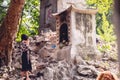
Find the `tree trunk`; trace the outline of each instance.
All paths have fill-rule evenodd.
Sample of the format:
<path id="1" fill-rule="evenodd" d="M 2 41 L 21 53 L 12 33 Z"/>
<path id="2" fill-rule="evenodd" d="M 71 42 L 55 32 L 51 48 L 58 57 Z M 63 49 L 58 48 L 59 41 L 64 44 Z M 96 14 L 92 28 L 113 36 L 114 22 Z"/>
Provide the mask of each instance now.
<path id="1" fill-rule="evenodd" d="M 22 10 L 25 3 L 25 0 L 11 0 L 10 5 L 5 18 L 4 18 L 3 22 L 0 27 L 0 66 L 6 65 L 8 66 L 11 62 L 12 58 L 11 60 L 12 48 L 12 44 L 14 40 L 15 36 L 17 32 L 18 27 L 17 27 L 19 22 L 19 18 L 20 20 Z"/>
<path id="2" fill-rule="evenodd" d="M 116 36 L 117 34 L 117 42 L 118 48 L 118 52 L 119 66 L 119 72 L 120 70 L 120 1 L 118 0 L 114 0 L 114 16 L 113 20 L 114 18 L 113 22 L 114 21 Z"/>

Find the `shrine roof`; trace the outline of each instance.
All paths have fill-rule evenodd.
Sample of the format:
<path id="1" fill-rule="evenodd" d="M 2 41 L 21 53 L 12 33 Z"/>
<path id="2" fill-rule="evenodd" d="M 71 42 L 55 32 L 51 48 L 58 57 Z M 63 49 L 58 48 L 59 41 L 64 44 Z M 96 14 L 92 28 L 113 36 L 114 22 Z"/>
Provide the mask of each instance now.
<path id="1" fill-rule="evenodd" d="M 96 9 L 88 8 L 84 9 L 80 9 L 72 5 L 70 6 L 66 9 L 63 10 L 63 11 L 51 14 L 54 16 L 58 16 L 64 12 L 67 11 L 72 11 L 85 14 L 95 14 L 99 11 Z"/>

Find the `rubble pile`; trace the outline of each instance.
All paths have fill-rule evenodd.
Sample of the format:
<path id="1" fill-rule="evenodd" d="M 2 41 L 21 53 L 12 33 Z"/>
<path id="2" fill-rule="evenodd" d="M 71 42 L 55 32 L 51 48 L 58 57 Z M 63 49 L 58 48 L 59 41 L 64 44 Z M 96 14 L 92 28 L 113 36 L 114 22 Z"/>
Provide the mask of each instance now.
<path id="1" fill-rule="evenodd" d="M 70 46 L 63 47 L 62 49 L 57 49 L 56 43 L 54 47 L 53 46 L 54 41 L 52 42 L 50 35 L 48 36 L 47 34 L 47 39 L 45 35 L 41 36 L 36 36 L 30 37 L 30 48 L 32 51 L 30 55 L 31 56 L 32 68 L 32 73 L 30 76 L 31 80 L 96 80 L 97 75 L 98 75 L 101 70 L 110 70 L 110 68 L 109 64 L 104 61 L 104 63 L 101 58 L 101 61 L 93 60 L 89 61 L 83 60 L 81 56 L 76 56 L 76 58 L 74 62 L 72 61 L 70 61 L 70 55 L 68 54 L 70 50 Z M 3 66 L 5 67 L 0 68 L 0 80 L 22 80 L 22 77 L 20 76 L 21 68 L 21 54 L 19 51 L 19 42 L 15 42 L 14 45 L 12 66 L 11 68 L 7 67 Z M 56 38 L 54 37 L 53 37 L 51 38 Z M 116 61 L 115 63 L 117 64 Z M 114 66 L 113 68 L 115 68 Z"/>

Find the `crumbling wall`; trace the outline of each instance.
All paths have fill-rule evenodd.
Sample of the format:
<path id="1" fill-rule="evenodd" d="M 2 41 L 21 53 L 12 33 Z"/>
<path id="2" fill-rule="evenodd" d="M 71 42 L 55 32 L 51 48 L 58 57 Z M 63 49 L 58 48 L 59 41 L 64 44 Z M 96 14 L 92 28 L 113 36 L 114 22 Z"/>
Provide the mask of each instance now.
<path id="1" fill-rule="evenodd" d="M 75 12 L 71 15 L 74 15 L 73 22 L 76 22 L 71 26 L 72 28 L 72 33 L 71 31 L 72 39 L 72 52 L 73 54 L 76 53 L 76 55 L 81 55 L 81 57 L 86 58 L 88 57 L 86 56 L 93 57 L 94 53 L 95 55 L 96 49 L 96 34 L 95 19 L 95 15 L 89 14 L 77 13 Z M 89 55 L 90 54 L 92 55 Z"/>

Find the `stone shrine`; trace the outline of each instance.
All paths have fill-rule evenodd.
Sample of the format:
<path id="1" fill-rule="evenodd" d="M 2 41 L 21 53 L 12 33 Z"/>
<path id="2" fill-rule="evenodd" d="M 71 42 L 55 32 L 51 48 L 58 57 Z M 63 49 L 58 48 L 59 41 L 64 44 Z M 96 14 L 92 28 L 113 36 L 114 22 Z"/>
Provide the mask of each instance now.
<path id="1" fill-rule="evenodd" d="M 94 54 L 96 50 L 96 24 L 95 15 L 97 12 L 97 10 L 95 9 L 91 9 L 86 7 L 85 0 L 47 0 L 47 4 L 45 5 L 50 5 L 43 8 L 42 5 L 41 6 L 41 10 L 45 9 L 46 13 L 43 15 L 41 15 L 41 20 L 44 17 L 43 21 L 41 23 L 41 30 L 44 29 L 45 25 L 49 25 L 49 26 L 53 31 L 55 30 L 57 34 L 57 38 L 56 40 L 57 46 L 60 46 L 61 42 L 63 44 L 67 44 L 67 46 L 71 45 L 71 49 L 70 52 L 71 58 L 75 58 L 75 56 L 80 55 L 82 56 L 86 54 Z M 46 0 L 41 0 L 41 3 L 42 4 L 45 3 Z M 44 23 L 46 24 L 43 24 Z"/>

